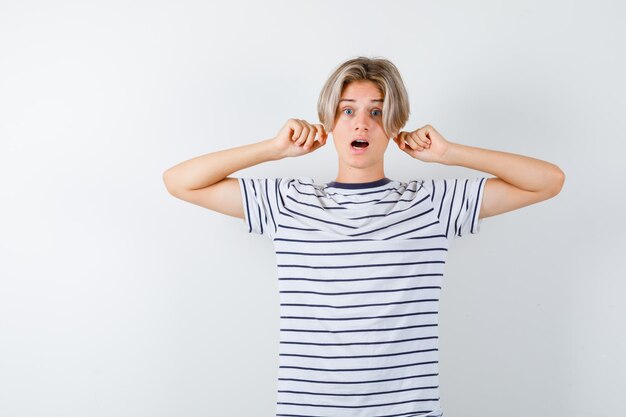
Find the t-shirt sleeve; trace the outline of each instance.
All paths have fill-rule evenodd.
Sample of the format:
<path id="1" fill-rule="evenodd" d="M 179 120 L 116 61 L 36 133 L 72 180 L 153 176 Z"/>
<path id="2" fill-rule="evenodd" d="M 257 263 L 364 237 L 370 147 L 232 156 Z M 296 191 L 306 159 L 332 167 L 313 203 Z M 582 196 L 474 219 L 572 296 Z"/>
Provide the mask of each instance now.
<path id="1" fill-rule="evenodd" d="M 443 231 L 448 239 L 455 239 L 469 233 L 475 234 L 479 232 L 481 223 L 483 219 L 479 219 L 480 210 L 484 188 L 487 177 L 480 177 L 471 179 L 443 179 L 426 181 L 425 184 L 430 190 L 431 196 L 430 196 L 434 209 Z"/>
<path id="2" fill-rule="evenodd" d="M 279 226 L 280 208 L 284 206 L 283 198 L 281 193 L 281 189 L 284 182 L 284 178 L 238 178 L 243 205 L 244 217 L 244 223 L 248 230 L 248 233 L 253 233 L 267 236 L 273 238 L 277 232 Z"/>

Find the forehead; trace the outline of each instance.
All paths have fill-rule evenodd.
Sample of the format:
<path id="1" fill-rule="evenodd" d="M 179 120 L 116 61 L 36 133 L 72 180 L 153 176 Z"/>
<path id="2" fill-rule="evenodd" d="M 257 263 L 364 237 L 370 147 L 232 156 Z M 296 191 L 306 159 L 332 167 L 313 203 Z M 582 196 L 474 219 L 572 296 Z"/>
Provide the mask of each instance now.
<path id="1" fill-rule="evenodd" d="M 382 93 L 378 87 L 374 82 L 367 80 L 363 81 L 354 81 L 345 86 L 340 97 L 339 103 L 346 102 L 354 102 L 359 101 L 375 103 L 383 103 L 383 97 Z"/>

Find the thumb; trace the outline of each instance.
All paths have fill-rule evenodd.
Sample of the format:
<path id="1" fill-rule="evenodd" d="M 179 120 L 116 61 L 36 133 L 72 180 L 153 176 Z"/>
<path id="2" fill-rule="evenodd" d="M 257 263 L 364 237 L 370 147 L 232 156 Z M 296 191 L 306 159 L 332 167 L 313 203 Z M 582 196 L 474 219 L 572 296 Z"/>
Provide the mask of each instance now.
<path id="1" fill-rule="evenodd" d="M 395 136 L 393 139 L 396 144 L 397 145 L 399 149 L 404 151 L 401 141 L 399 136 Z"/>
<path id="2" fill-rule="evenodd" d="M 318 149 L 323 146 L 324 146 L 325 142 L 318 141 L 314 141 L 311 147 L 310 151 L 312 152 Z"/>

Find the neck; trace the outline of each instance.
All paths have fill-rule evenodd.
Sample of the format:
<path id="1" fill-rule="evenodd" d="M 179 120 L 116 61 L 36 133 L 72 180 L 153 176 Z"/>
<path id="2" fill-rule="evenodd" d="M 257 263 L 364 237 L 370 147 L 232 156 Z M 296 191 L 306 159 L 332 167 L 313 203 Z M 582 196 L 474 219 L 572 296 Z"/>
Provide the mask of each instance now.
<path id="1" fill-rule="evenodd" d="M 361 183 L 372 182 L 386 177 L 382 165 L 375 168 L 361 169 L 350 167 L 344 168 L 340 167 L 338 174 L 334 182 L 349 183 Z"/>

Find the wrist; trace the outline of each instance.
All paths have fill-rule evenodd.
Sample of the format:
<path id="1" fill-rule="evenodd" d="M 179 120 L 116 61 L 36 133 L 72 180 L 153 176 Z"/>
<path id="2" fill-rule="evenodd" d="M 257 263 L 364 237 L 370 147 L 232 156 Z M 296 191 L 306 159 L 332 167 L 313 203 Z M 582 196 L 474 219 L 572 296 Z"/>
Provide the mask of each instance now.
<path id="1" fill-rule="evenodd" d="M 442 156 L 441 163 L 450 166 L 459 165 L 458 161 L 459 161 L 458 155 L 461 150 L 463 145 L 457 144 L 458 143 L 449 142 L 447 148 Z"/>
<path id="2" fill-rule="evenodd" d="M 285 157 L 281 152 L 279 148 L 276 146 L 276 142 L 275 138 L 271 138 L 262 141 L 261 143 L 263 148 L 263 152 L 267 159 L 274 161 L 282 159 Z"/>

